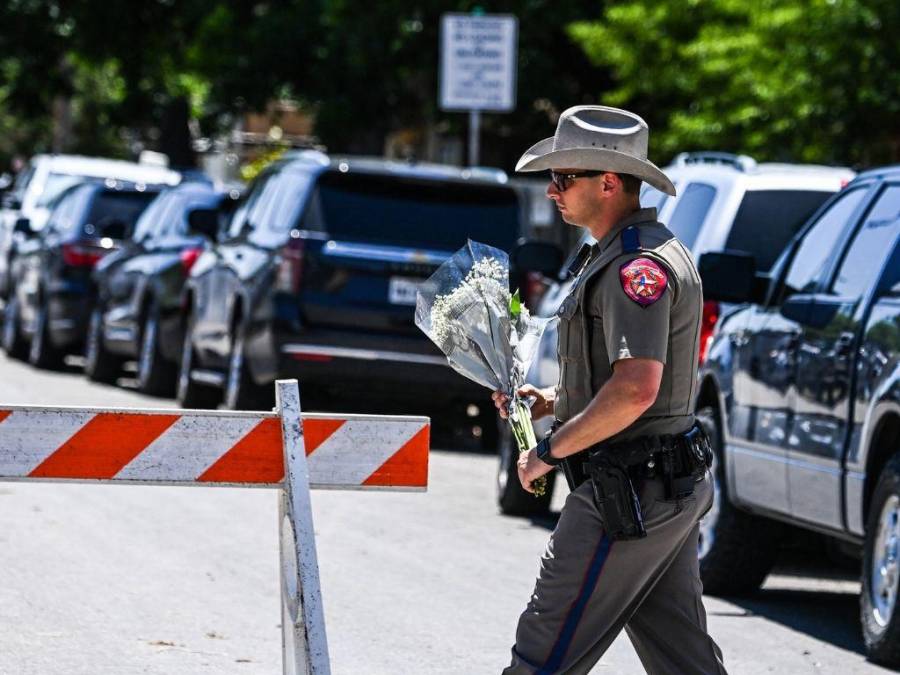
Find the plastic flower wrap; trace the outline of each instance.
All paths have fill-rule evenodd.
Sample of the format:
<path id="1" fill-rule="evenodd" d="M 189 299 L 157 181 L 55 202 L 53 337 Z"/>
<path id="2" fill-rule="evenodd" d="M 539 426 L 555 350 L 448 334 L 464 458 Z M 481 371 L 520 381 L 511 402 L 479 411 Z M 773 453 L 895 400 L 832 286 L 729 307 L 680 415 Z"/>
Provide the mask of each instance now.
<path id="1" fill-rule="evenodd" d="M 536 444 L 529 407 L 517 394 L 537 350 L 542 333 L 550 320 L 533 317 L 519 300 L 518 292 L 511 294 L 509 288 L 509 263 L 507 254 L 501 250 L 470 240 L 467 244 L 437 269 L 433 275 L 420 286 L 417 297 L 415 323 L 446 355 L 450 366 L 466 377 L 492 390 L 502 390 L 510 396 L 508 419 L 519 450 L 526 451 Z M 542 479 L 534 484 L 537 494 L 545 487 L 546 481 Z"/>

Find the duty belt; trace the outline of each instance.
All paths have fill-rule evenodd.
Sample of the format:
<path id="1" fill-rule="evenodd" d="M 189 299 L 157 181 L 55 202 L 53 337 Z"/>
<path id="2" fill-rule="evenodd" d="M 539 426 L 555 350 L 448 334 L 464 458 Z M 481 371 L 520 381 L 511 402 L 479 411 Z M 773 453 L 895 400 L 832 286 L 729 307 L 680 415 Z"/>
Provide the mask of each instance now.
<path id="1" fill-rule="evenodd" d="M 612 465 L 623 468 L 636 477 L 662 477 L 666 484 L 666 498 L 670 499 L 692 492 L 694 482 L 712 464 L 712 451 L 703 427 L 695 423 L 691 429 L 681 434 L 645 436 L 616 443 L 599 443 L 586 449 L 567 459 L 563 467 L 569 486 L 573 490 L 590 476 L 593 470 L 600 465 Z"/>

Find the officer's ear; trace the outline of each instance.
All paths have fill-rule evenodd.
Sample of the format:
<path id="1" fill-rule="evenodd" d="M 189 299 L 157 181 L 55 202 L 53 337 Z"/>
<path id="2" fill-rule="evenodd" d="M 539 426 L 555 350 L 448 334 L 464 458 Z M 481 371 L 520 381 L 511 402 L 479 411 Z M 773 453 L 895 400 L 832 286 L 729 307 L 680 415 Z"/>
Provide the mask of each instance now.
<path id="1" fill-rule="evenodd" d="M 612 196 L 624 190 L 624 185 L 618 174 L 611 172 L 606 172 L 600 176 L 600 191 L 605 196 Z"/>

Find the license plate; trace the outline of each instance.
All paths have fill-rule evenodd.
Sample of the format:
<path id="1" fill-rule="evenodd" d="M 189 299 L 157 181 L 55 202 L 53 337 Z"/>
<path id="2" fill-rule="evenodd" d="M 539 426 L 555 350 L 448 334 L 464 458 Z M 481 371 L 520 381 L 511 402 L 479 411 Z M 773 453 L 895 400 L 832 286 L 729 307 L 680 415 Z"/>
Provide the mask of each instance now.
<path id="1" fill-rule="evenodd" d="M 389 279 L 388 294 L 388 298 L 390 303 L 394 304 L 415 306 L 418 288 L 422 280 L 400 277 L 392 277 Z"/>

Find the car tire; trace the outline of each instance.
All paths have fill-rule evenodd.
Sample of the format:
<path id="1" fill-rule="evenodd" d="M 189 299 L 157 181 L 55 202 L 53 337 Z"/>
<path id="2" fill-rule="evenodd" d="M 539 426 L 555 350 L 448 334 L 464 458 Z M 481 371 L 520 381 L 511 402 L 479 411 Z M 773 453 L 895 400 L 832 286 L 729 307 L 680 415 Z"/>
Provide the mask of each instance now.
<path id="1" fill-rule="evenodd" d="M 161 351 L 160 338 L 160 314 L 157 306 L 152 304 L 146 315 L 142 329 L 141 341 L 137 366 L 137 374 L 138 388 L 142 393 L 155 396 L 171 396 L 175 393 L 178 376 L 178 370 L 176 366 L 165 359 Z"/>
<path id="2" fill-rule="evenodd" d="M 89 319 L 88 329 L 85 341 L 85 355 L 84 373 L 91 381 L 108 384 L 115 384 L 121 370 L 121 360 L 106 349 L 103 340 L 103 312 L 101 308 L 94 308 Z"/>
<path id="3" fill-rule="evenodd" d="M 525 491 L 522 487 L 518 476 L 517 463 L 519 452 L 508 424 L 501 420 L 498 429 L 499 435 L 498 450 L 499 458 L 496 485 L 497 500 L 500 511 L 503 515 L 533 517 L 549 514 L 553 494 L 556 474 L 552 471 L 546 475 L 547 483 L 545 494 L 539 497 Z"/>
<path id="4" fill-rule="evenodd" d="M 246 327 L 242 325 L 236 328 L 232 338 L 232 347 L 225 384 L 224 403 L 226 408 L 232 410 L 269 410 L 273 407 L 274 386 L 260 386 L 253 381 L 248 363 L 246 359 Z"/>
<path id="5" fill-rule="evenodd" d="M 2 345 L 4 350 L 9 357 L 21 360 L 25 360 L 28 355 L 28 345 L 21 332 L 20 317 L 20 308 L 18 299 L 13 294 L 8 301 L 4 309 L 4 318 L 2 338 Z"/>
<path id="6" fill-rule="evenodd" d="M 868 656 L 872 661 L 895 668 L 900 665 L 900 611 L 897 606 L 898 590 L 900 583 L 900 453 L 891 458 L 882 471 L 873 494 L 867 522 L 862 571 L 862 587 L 860 601 L 862 631 Z"/>
<path id="7" fill-rule="evenodd" d="M 49 321 L 49 307 L 45 302 L 39 306 L 34 330 L 28 352 L 28 361 L 32 366 L 43 369 L 59 369 L 63 362 L 63 355 L 61 351 L 53 347 L 50 336 Z"/>
<path id="8" fill-rule="evenodd" d="M 193 318 L 188 323 L 185 331 L 176 389 L 176 399 L 180 407 L 198 409 L 216 409 L 222 398 L 222 391 L 217 387 L 201 383 L 192 379 L 191 372 L 196 362 L 196 353 L 194 349 L 192 337 L 193 329 Z"/>
<path id="9" fill-rule="evenodd" d="M 706 407 L 698 410 L 696 416 L 708 435 L 714 454 L 712 473 L 714 488 L 713 505 L 701 521 L 699 550 L 700 574 L 705 593 L 713 595 L 738 596 L 751 594 L 760 587 L 774 564 L 778 552 L 782 529 L 778 523 L 740 511 L 731 504 L 728 496 L 724 468 L 724 451 L 715 409 Z"/>

